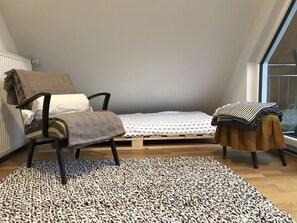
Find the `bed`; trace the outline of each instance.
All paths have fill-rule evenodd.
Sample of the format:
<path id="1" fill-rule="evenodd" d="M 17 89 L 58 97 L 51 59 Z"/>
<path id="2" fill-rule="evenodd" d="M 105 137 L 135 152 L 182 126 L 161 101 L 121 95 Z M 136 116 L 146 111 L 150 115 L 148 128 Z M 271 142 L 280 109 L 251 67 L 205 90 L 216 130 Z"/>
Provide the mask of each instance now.
<path id="1" fill-rule="evenodd" d="M 144 148 L 144 141 L 155 141 L 176 140 L 199 139 L 213 139 L 215 133 L 216 127 L 211 126 L 212 116 L 200 111 L 162 111 L 164 112 L 148 113 L 118 114 L 118 115 L 123 123 L 124 128 L 126 132 L 123 136 L 115 138 L 116 141 L 131 141 L 132 148 Z"/>

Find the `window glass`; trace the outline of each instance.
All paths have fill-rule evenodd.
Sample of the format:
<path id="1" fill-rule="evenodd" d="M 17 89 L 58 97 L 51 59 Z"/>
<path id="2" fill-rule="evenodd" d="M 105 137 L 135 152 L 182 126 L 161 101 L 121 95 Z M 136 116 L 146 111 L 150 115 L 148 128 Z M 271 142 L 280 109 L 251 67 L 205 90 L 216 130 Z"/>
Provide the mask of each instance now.
<path id="1" fill-rule="evenodd" d="M 283 112 L 282 126 L 285 133 L 293 133 L 292 136 L 294 136 L 294 130 L 297 134 L 297 56 L 297 12 L 296 14 L 297 5 L 297 1 L 292 1 L 290 8 L 282 23 L 261 64 L 261 90 L 260 101 L 265 102 L 277 102 L 279 110 Z"/>

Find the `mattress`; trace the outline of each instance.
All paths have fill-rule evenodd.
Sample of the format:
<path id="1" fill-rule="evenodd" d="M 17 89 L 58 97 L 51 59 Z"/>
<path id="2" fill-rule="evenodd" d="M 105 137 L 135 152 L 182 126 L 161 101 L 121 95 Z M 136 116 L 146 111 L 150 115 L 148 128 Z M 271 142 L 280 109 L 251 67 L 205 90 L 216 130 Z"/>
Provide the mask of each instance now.
<path id="1" fill-rule="evenodd" d="M 124 137 L 149 136 L 172 135 L 186 135 L 190 134 L 207 135 L 214 135 L 216 128 L 217 127 L 211 126 L 212 116 L 200 111 L 163 111 L 165 112 L 149 113 L 144 113 L 122 114 L 118 115 L 122 121 L 124 128 L 126 132 Z"/>

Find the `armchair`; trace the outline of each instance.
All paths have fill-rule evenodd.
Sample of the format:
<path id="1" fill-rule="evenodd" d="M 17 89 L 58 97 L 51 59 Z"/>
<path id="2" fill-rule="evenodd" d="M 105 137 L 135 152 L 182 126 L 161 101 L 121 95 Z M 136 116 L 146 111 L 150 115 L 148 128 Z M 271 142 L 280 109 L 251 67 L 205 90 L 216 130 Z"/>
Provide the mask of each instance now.
<path id="1" fill-rule="evenodd" d="M 70 159 L 73 160 L 79 157 L 80 149 L 88 145 L 99 143 L 105 141 L 109 141 L 116 166 L 120 164 L 115 144 L 114 137 L 122 135 L 125 133 L 121 120 L 112 112 L 107 110 L 110 97 L 110 93 L 104 92 L 95 94 L 88 97 L 80 95 L 82 98 L 86 97 L 84 104 L 77 109 L 75 105 L 78 95 L 75 90 L 69 75 L 65 73 L 46 73 L 13 69 L 5 73 L 4 88 L 7 93 L 7 103 L 15 105 L 21 112 L 25 109 L 32 110 L 38 101 L 40 102 L 39 109 L 40 117 L 37 116 L 37 111 L 34 115 L 33 121 L 24 125 L 25 136 L 30 140 L 30 144 L 26 167 L 31 168 L 35 145 L 53 143 L 55 147 L 58 161 L 62 184 L 66 184 L 67 182 L 63 153 L 61 144 L 65 140 L 70 151 Z M 85 101 L 90 100 L 97 97 L 104 97 L 103 103 L 101 111 L 91 111 Z M 66 112 L 58 113 L 61 109 Z M 55 113 L 54 108 L 58 108 Z M 60 97 L 67 97 L 67 99 L 63 98 Z"/>

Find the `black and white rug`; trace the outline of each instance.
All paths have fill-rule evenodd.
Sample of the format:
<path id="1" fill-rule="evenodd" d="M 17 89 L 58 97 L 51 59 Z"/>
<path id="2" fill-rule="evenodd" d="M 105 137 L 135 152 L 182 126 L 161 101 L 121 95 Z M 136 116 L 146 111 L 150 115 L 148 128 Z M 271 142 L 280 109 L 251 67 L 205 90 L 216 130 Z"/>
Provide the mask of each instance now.
<path id="1" fill-rule="evenodd" d="M 29 169 L 24 165 L 5 178 L 0 184 L 0 222 L 113 222 L 240 222 L 294 222 L 289 215 L 279 210 L 263 196 L 224 165 L 211 157 L 178 157 L 172 158 L 122 159 L 120 167 L 115 165 L 112 160 L 78 161 L 72 163 L 66 162 L 68 181 L 66 186 L 61 185 L 57 161 L 35 161 L 33 167 Z"/>

